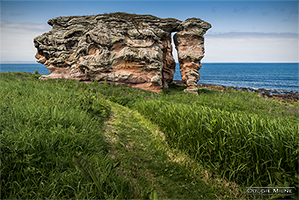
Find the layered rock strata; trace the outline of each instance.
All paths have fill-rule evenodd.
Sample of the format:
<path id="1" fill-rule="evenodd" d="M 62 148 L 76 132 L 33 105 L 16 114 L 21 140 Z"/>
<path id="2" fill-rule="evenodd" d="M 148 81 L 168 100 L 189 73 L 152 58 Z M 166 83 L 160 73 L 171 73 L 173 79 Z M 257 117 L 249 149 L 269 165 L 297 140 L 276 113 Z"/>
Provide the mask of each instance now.
<path id="1" fill-rule="evenodd" d="M 175 62 L 172 54 L 171 33 L 176 32 L 175 39 L 176 47 L 178 51 L 179 59 L 183 80 L 188 86 L 187 91 L 194 91 L 194 84 L 199 78 L 200 61 L 204 54 L 203 45 L 203 35 L 212 25 L 199 19 L 189 19 L 184 22 L 174 19 L 162 19 L 149 15 L 138 15 L 123 13 L 112 13 L 100 15 L 86 16 L 60 17 L 48 20 L 48 24 L 52 26 L 51 30 L 38 37 L 34 38 L 34 44 L 37 49 L 36 57 L 39 63 L 44 64 L 52 74 L 45 76 L 41 78 L 69 78 L 82 81 L 89 81 L 94 80 L 112 82 L 116 84 L 124 84 L 135 87 L 158 92 L 172 82 L 175 69 Z"/>
<path id="2" fill-rule="evenodd" d="M 201 20 L 194 18 L 185 20 L 181 25 L 181 31 L 180 31 L 174 35 L 174 40 L 176 49 L 177 49 L 181 75 L 182 76 L 182 80 L 187 86 L 187 91 L 192 92 L 197 92 L 197 83 L 201 74 L 198 71 L 202 66 L 200 62 L 204 55 L 204 38 L 203 36 L 207 30 L 211 27 L 211 25 Z"/>

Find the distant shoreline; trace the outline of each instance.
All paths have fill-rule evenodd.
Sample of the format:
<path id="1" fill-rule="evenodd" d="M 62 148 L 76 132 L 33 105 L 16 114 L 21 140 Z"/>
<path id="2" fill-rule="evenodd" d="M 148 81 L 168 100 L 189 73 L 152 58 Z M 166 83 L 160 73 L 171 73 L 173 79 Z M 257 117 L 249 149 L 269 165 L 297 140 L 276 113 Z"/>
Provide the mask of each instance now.
<path id="1" fill-rule="evenodd" d="M 256 84 L 251 86 L 246 84 L 241 84 L 236 83 L 239 81 L 242 83 L 242 80 L 233 81 L 233 83 L 228 84 L 224 83 L 224 81 L 212 83 L 211 81 L 207 80 L 206 82 L 200 78 L 199 87 L 203 87 L 207 88 L 218 87 L 218 89 L 229 88 L 236 90 L 248 91 L 252 91 L 258 93 L 260 93 L 269 97 L 280 95 L 288 94 L 289 95 L 294 96 L 294 100 L 298 101 L 298 89 L 293 87 L 287 87 L 283 88 L 277 87 L 278 88 L 273 87 L 267 88 L 267 85 Z M 17 71 L 26 71 L 32 73 L 36 70 L 41 74 L 51 74 L 44 65 L 37 63 L 32 64 L 31 65 L 32 61 L 28 61 L 21 64 L 16 64 L 11 63 L 3 64 L 3 66 L 0 66 L 0 72 L 12 71 L 10 72 Z M 201 63 L 208 66 L 203 67 L 200 71 L 204 76 L 206 74 L 201 70 L 210 68 L 209 65 L 213 65 L 213 63 Z M 174 81 L 181 81 L 181 77 L 174 76 Z M 231 63 L 222 63 L 224 66 L 221 68 L 226 69 L 226 65 L 228 65 Z M 19 68 L 10 67 L 10 65 L 19 65 Z M 180 73 L 179 72 L 178 63 L 176 69 L 176 74 Z M 247 66 L 256 64 L 252 63 L 247 63 L 245 65 Z M 221 63 L 217 63 L 219 67 L 219 64 L 221 67 Z M 279 65 L 284 63 L 275 63 Z M 296 81 L 294 85 L 297 85 Z M 297 64 L 292 65 L 298 65 Z M 208 74 L 209 75 L 212 73 Z"/>
<path id="2" fill-rule="evenodd" d="M 255 89 L 257 88 L 243 87 L 226 86 L 207 84 L 197 84 L 198 88 L 205 89 L 213 90 L 216 89 L 223 91 L 223 90 L 227 90 L 232 89 L 236 91 L 243 91 L 254 92 L 264 97 L 266 97 L 279 100 L 280 101 L 284 101 L 293 102 L 291 101 L 298 102 L 299 100 L 299 92 L 291 91 L 274 90 L 262 88 Z M 175 80 L 172 82 L 178 85 L 186 85 L 181 81 L 179 80 Z"/>

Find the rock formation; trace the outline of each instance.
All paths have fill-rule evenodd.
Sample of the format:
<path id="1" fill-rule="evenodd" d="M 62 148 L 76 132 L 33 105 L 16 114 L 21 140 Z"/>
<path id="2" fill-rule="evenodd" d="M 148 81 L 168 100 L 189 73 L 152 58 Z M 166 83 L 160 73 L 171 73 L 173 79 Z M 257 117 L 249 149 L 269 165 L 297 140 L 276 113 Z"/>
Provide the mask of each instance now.
<path id="1" fill-rule="evenodd" d="M 197 71 L 202 67 L 200 62 L 204 55 L 204 38 L 203 36 L 207 30 L 211 27 L 211 25 L 201 20 L 195 18 L 191 18 L 181 23 L 181 30 L 174 35 L 174 39 L 176 50 L 177 48 L 179 62 L 181 71 L 182 80 L 187 86 L 187 91 L 193 92 L 197 92 L 197 83 L 199 79 L 200 73 Z"/>
<path id="2" fill-rule="evenodd" d="M 106 14 L 89 16 L 58 17 L 50 20 L 47 23 L 53 27 L 49 32 L 34 38 L 34 44 L 37 49 L 36 59 L 47 67 L 51 74 L 40 78 L 69 78 L 82 81 L 89 81 L 94 80 L 112 82 L 116 84 L 124 84 L 139 88 L 158 92 L 172 82 L 175 69 L 175 62 L 172 56 L 171 33 L 176 32 L 174 38 L 178 54 L 182 77 L 187 86 L 187 91 L 195 91 L 194 87 L 199 78 L 200 60 L 202 59 L 204 52 L 203 44 L 204 40 L 203 35 L 212 25 L 199 19 L 192 18 L 182 22 L 175 19 L 162 19 L 149 15 L 139 15 L 123 13 Z"/>

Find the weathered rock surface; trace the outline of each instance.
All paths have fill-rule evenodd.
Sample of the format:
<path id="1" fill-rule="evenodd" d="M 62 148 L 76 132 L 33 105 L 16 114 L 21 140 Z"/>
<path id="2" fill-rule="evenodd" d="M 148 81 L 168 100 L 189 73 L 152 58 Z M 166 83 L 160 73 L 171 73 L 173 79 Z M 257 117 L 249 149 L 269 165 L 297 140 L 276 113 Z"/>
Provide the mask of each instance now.
<path id="1" fill-rule="evenodd" d="M 47 67 L 51 74 L 46 76 L 42 76 L 42 78 L 69 78 L 82 81 L 89 81 L 94 80 L 112 82 L 116 84 L 124 84 L 139 88 L 158 92 L 172 82 L 175 69 L 175 62 L 172 56 L 171 33 L 176 32 L 174 39 L 178 51 L 181 73 L 184 81 L 188 86 L 187 91 L 194 91 L 194 86 L 199 78 L 200 61 L 204 53 L 203 40 L 203 35 L 212 25 L 199 19 L 189 19 L 184 22 L 174 19 L 162 19 L 149 15 L 138 15 L 123 13 L 112 13 L 108 14 L 88 16 L 59 17 L 49 20 L 47 23 L 53 27 L 49 32 L 34 38 L 34 44 L 37 49 L 36 59 Z"/>
<path id="2" fill-rule="evenodd" d="M 207 30 L 211 27 L 211 25 L 199 19 L 193 18 L 192 19 L 188 19 L 181 24 L 181 31 L 180 31 L 174 35 L 174 39 L 176 50 L 177 48 L 179 62 L 181 71 L 182 80 L 187 86 L 187 91 L 193 92 L 197 92 L 197 83 L 199 79 L 200 73 L 197 71 L 202 67 L 200 62 L 204 55 L 204 38 L 203 36 Z"/>

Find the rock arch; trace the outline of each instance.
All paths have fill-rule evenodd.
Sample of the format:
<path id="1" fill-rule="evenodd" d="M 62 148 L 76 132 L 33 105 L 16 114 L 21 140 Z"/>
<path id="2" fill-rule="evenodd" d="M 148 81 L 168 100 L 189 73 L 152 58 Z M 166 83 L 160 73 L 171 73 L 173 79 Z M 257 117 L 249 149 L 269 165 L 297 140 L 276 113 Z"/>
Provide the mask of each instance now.
<path id="1" fill-rule="evenodd" d="M 172 54 L 171 33 L 177 32 L 174 36 L 174 40 L 176 47 L 183 80 L 187 85 L 187 91 L 194 92 L 199 77 L 200 61 L 204 55 L 204 40 L 203 36 L 208 29 L 212 27 L 210 24 L 202 20 L 195 18 L 188 19 L 183 22 L 173 18 L 162 19 L 149 15 L 139 15 L 124 13 L 113 13 L 109 14 L 86 16 L 58 17 L 47 21 L 53 27 L 49 32 L 34 38 L 34 44 L 37 49 L 36 57 L 39 63 L 44 64 L 52 74 L 40 78 L 69 78 L 82 81 L 90 81 L 96 79 L 101 82 L 105 80 L 108 82 L 114 82 L 117 84 L 124 84 L 139 88 L 158 92 L 172 82 L 175 69 L 175 62 Z"/>

